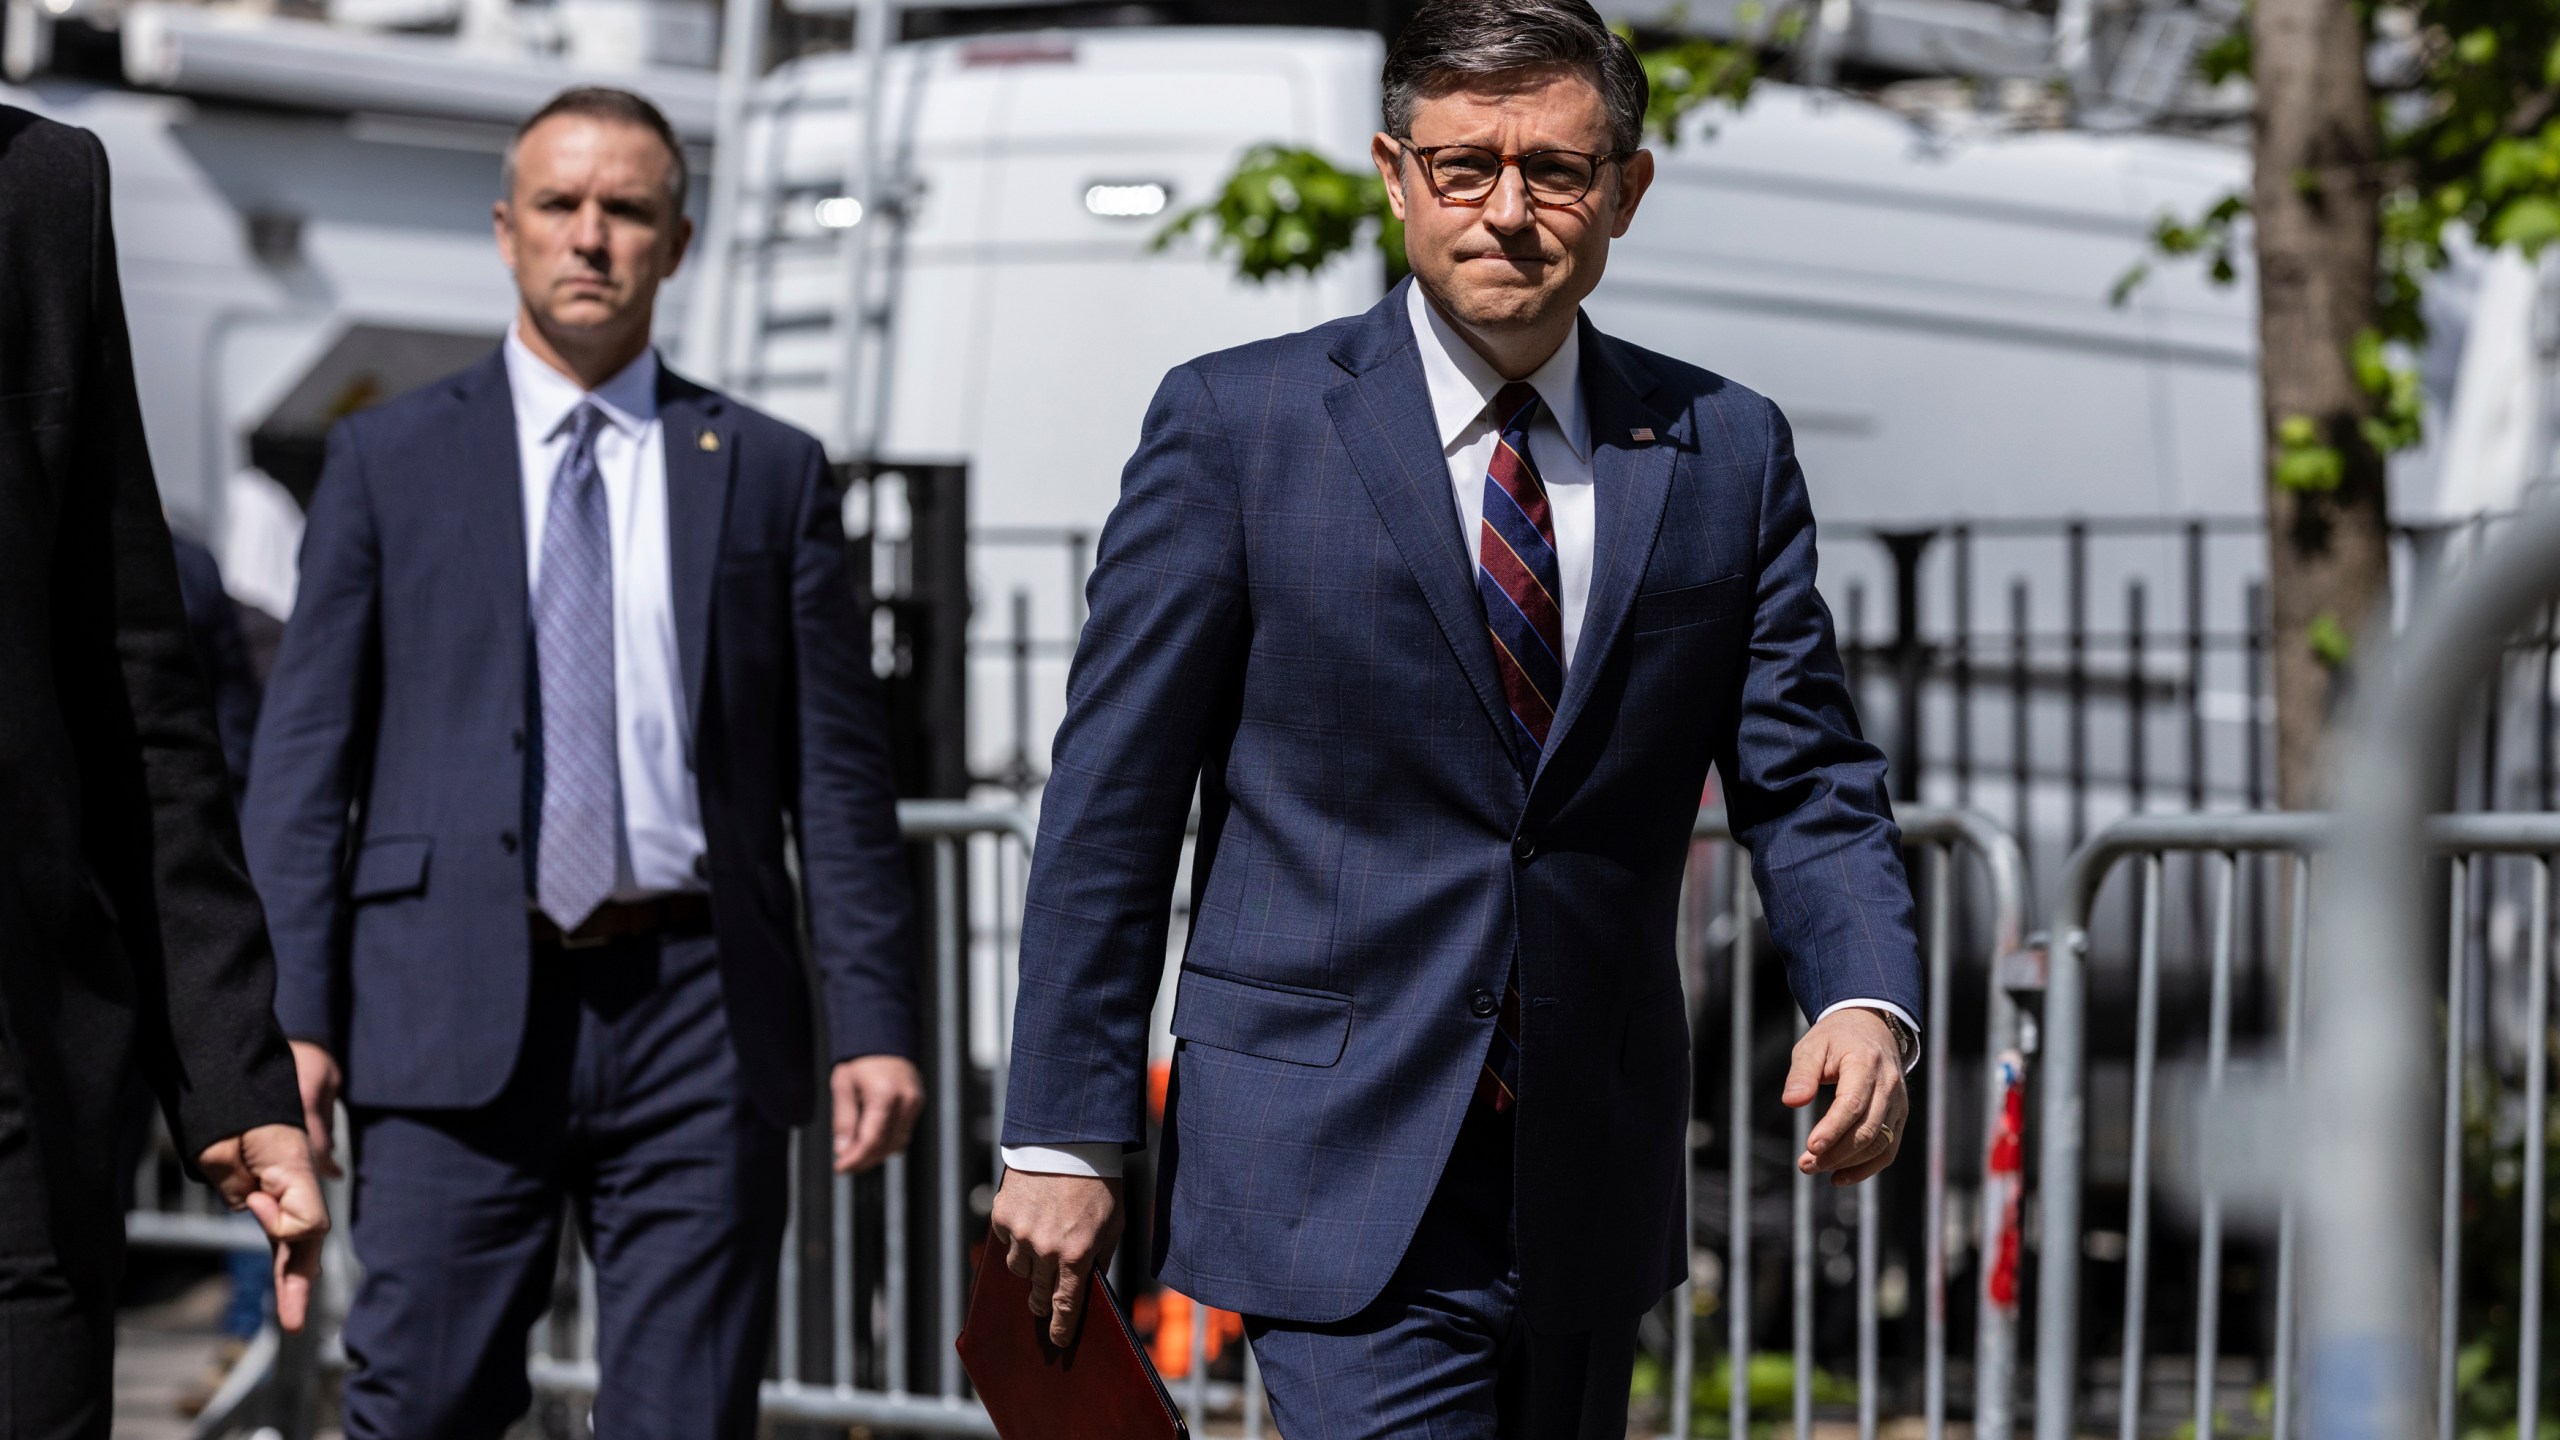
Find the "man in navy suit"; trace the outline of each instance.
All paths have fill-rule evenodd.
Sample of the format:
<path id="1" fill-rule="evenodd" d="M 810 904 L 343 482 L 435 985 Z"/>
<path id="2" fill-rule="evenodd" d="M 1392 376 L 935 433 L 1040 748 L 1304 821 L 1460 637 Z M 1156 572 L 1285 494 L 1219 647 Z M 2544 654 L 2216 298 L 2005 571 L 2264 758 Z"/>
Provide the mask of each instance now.
<path id="1" fill-rule="evenodd" d="M 1101 548 L 1030 881 L 997 1229 L 1056 1337 L 1073 1333 L 1090 1269 L 1119 1233 L 1118 1157 L 1143 1142 L 1145 1034 L 1163 963 L 1169 896 L 1195 791 L 1200 817 L 1155 1235 L 1165 1284 L 1243 1316 L 1288 1437 L 1623 1436 L 1637 1320 L 1684 1276 L 1688 1022 L 1673 948 L 1676 902 L 1707 767 L 1716 767 L 1809 1028 L 1783 1093 L 1797 1107 L 1837 1088 L 1798 1165 L 1854 1184 L 1892 1162 L 1905 1116 L 1921 976 L 1881 755 L 1860 736 L 1816 580 L 1813 519 L 1786 423 L 1772 403 L 1725 379 L 1596 333 L 1577 312 L 1651 181 L 1642 68 L 1583 0 L 1428 0 L 1391 49 L 1374 157 L 1405 230 L 1413 277 L 1366 315 L 1197 360 L 1171 373 L 1150 409 Z"/>
<path id="2" fill-rule="evenodd" d="M 338 425 L 308 520 L 299 591 L 261 723 L 247 812 L 251 860 L 278 938 L 278 1011 L 297 1057 L 308 1126 L 324 1157 L 341 1084 L 352 1121 L 354 1244 L 365 1275 L 347 1322 L 349 1436 L 496 1437 L 527 1408 L 526 1332 L 548 1301 L 564 1200 L 574 1203 L 599 1276 L 600 1433 L 685 1440 L 752 1435 L 786 1205 L 786 1131 L 809 1116 L 816 1063 L 805 964 L 817 964 L 831 1049 L 836 1168 L 862 1168 L 901 1148 L 922 1098 L 913 1045 L 911 916 L 881 711 L 847 571 L 837 489 L 812 438 L 664 370 L 649 344 L 653 297 L 689 242 L 682 155 L 663 115 L 627 92 L 584 88 L 559 95 L 517 133 L 494 226 L 522 300 L 504 347 L 477 366 Z M 800 895 L 785 866 L 786 829 L 799 843 Z"/>

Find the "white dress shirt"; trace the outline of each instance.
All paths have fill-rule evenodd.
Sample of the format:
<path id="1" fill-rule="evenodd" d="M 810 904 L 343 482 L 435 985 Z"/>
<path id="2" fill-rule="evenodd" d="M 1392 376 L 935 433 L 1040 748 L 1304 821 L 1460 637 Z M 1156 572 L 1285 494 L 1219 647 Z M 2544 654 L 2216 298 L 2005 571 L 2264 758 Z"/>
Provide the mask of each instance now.
<path id="1" fill-rule="evenodd" d="M 1557 552 L 1563 659 L 1569 669 L 1576 653 L 1590 589 L 1596 518 L 1589 438 L 1579 375 L 1579 319 L 1557 350 L 1526 379 L 1543 401 L 1529 432 L 1529 454 L 1546 489 Z M 1455 496 L 1462 549 L 1472 567 L 1478 555 L 1484 486 L 1500 433 L 1490 405 L 1506 381 L 1431 304 L 1418 284 L 1408 287 L 1408 307 Z"/>
<path id="2" fill-rule="evenodd" d="M 570 440 L 570 420 L 581 403 L 592 401 L 606 418 L 596 437 L 596 456 L 607 503 L 613 595 L 620 827 L 614 899 L 704 889 L 700 867 L 706 846 L 689 754 L 673 606 L 664 440 L 656 399 L 659 363 L 652 349 L 591 392 L 535 355 L 511 326 L 503 350 L 519 435 L 528 595 L 538 583 L 551 486 Z"/>
<path id="3" fill-rule="evenodd" d="M 1579 377 L 1579 319 L 1557 350 L 1526 378 L 1543 402 L 1528 435 L 1530 456 L 1546 489 L 1556 541 L 1563 651 L 1568 670 L 1576 653 L 1591 586 L 1597 506 L 1587 419 Z M 1490 408 L 1505 380 L 1440 313 L 1417 284 L 1408 288 L 1408 307 L 1452 484 L 1463 552 L 1472 560 L 1477 553 L 1486 475 L 1500 434 Z M 1037 1172 L 1111 1177 L 1121 1174 L 1121 1148 L 1105 1142 L 1002 1148 L 1007 1168 Z M 1821 1019 L 1844 1007 L 1874 1008 L 1896 1017 L 1918 1035 L 1918 1021 L 1896 1005 L 1880 1000 L 1848 999 L 1826 1008 Z"/>

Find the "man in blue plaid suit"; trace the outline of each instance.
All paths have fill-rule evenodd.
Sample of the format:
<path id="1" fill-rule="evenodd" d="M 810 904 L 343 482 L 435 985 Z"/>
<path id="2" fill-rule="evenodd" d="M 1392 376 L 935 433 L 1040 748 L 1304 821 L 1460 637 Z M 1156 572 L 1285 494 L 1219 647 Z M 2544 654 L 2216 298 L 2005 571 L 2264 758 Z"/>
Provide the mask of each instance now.
<path id="1" fill-rule="evenodd" d="M 996 1231 L 1059 1341 L 1074 1334 L 1092 1269 L 1119 1235 L 1119 1156 L 1143 1143 L 1146 1044 L 1187 815 L 1200 803 L 1191 930 L 1178 984 L 1154 1257 L 1167 1286 L 1242 1315 L 1289 1440 L 1368 1437 L 1623 1436 L 1637 1320 L 1684 1276 L 1688 1024 L 1672 937 L 1691 826 L 1712 763 L 1753 864 L 1795 997 L 1810 1017 L 1783 1099 L 1836 1094 L 1797 1165 L 1854 1184 L 1897 1153 L 1921 992 L 1909 899 L 1879 753 L 1860 736 L 1816 580 L 1813 519 L 1786 423 L 1773 404 L 1725 379 L 1596 333 L 1578 312 L 1651 181 L 1642 68 L 1583 0 L 1427 0 L 1390 51 L 1374 157 L 1405 230 L 1413 277 L 1365 315 L 1193 361 L 1170 374 L 1151 407 L 1100 552 L 1031 875 Z"/>

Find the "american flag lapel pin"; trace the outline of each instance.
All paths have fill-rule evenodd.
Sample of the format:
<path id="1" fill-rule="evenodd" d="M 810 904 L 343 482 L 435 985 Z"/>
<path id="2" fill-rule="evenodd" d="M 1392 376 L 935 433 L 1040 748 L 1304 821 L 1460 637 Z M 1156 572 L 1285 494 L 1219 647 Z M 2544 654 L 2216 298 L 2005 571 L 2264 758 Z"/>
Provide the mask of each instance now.
<path id="1" fill-rule="evenodd" d="M 1650 427 L 1636 427 L 1631 430 L 1631 439 L 1638 443 L 1652 443 L 1655 439 L 1655 432 Z"/>

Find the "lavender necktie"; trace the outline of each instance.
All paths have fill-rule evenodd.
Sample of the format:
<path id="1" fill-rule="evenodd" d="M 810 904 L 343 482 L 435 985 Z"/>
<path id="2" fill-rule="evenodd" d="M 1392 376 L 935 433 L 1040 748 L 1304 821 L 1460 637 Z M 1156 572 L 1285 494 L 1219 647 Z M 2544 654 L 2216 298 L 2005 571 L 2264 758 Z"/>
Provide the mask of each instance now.
<path id="1" fill-rule="evenodd" d="M 535 884 L 535 897 L 542 911 L 564 932 L 575 930 L 611 893 L 616 879 L 618 792 L 612 579 L 607 504 L 595 451 L 605 416 L 594 404 L 585 402 L 570 418 L 570 443 L 550 486 L 537 583 L 532 604 L 539 687 L 542 778 Z"/>

